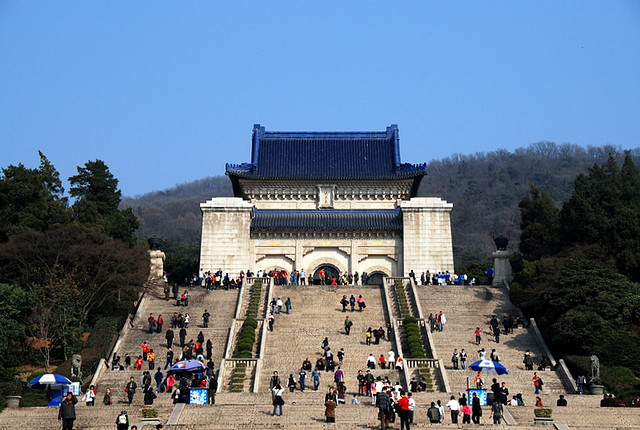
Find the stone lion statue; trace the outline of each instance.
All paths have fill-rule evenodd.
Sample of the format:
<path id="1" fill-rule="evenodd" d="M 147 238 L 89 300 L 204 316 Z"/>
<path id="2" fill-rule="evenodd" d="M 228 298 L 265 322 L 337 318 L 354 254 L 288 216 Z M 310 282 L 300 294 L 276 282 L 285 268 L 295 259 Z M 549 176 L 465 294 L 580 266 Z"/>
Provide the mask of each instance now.
<path id="1" fill-rule="evenodd" d="M 74 354 L 71 358 L 71 375 L 72 377 L 76 377 L 80 379 L 82 379 L 82 373 L 81 368 L 82 362 L 82 358 L 80 354 Z"/>
<path id="2" fill-rule="evenodd" d="M 591 378 L 592 380 L 600 377 L 600 369 L 599 360 L 597 356 L 595 355 L 591 355 L 590 359 L 591 371 Z"/>

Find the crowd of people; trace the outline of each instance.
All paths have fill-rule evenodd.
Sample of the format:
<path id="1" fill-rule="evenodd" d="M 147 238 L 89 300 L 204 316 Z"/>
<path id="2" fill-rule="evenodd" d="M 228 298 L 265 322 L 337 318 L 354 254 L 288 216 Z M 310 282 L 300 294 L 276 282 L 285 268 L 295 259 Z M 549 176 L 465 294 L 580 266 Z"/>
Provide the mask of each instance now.
<path id="1" fill-rule="evenodd" d="M 143 405 L 152 405 L 157 395 L 170 395 L 174 403 L 189 402 L 189 390 L 196 388 L 208 389 L 210 402 L 215 404 L 215 393 L 218 387 L 212 355 L 213 344 L 210 339 L 206 340 L 202 330 L 195 339 L 189 339 L 190 317 L 189 308 L 189 291 L 174 286 L 170 290 L 178 308 L 186 308 L 181 312 L 175 311 L 166 327 L 163 315 L 148 314 L 146 329 L 149 338 L 140 345 L 140 354 L 126 353 L 123 358 L 115 353 L 110 363 L 113 370 L 141 372 L 138 378 L 132 375 L 124 388 L 129 405 L 135 401 L 137 392 L 141 392 Z M 404 365 L 402 357 L 391 348 L 387 353 L 376 356 L 372 353 L 366 359 L 366 369 L 359 370 L 356 376 L 358 388 L 352 387 L 351 404 L 361 404 L 361 398 L 371 398 L 371 405 L 378 409 L 378 417 L 384 425 L 399 419 L 402 429 L 409 428 L 414 421 L 415 400 L 413 394 L 427 389 L 426 381 L 413 378 L 405 388 L 398 382 L 393 383 L 388 375 L 373 376 L 376 371 L 402 371 Z M 273 415 L 283 415 L 286 392 L 319 390 L 322 378 L 330 377 L 331 381 L 323 402 L 327 422 L 335 422 L 339 405 L 347 402 L 346 376 L 343 366 L 345 349 L 332 350 L 327 336 L 321 342 L 321 350 L 314 363 L 306 357 L 299 370 L 282 379 L 276 370 L 271 377 L 269 389 L 272 395 Z M 306 285 L 308 279 L 304 270 L 289 272 L 281 270 L 254 273 L 247 271 L 234 278 L 219 270 L 215 272 L 201 272 L 187 283 L 192 286 L 199 286 L 209 290 L 239 288 L 246 277 L 271 277 L 275 285 Z M 469 400 L 462 392 L 458 397 L 452 395 L 445 405 L 439 400 L 430 404 L 426 418 L 432 423 L 442 423 L 449 420 L 452 424 L 473 422 L 479 425 L 482 415 L 480 400 L 474 392 Z M 525 406 L 522 393 L 511 395 L 505 383 L 494 379 L 490 389 L 495 400 L 491 406 L 489 418 L 496 424 L 501 424 L 505 406 Z M 500 323 L 495 315 L 490 320 L 488 330 L 496 344 L 500 342 L 500 335 L 513 333 L 514 328 L 526 323 L 518 317 L 505 315 Z M 421 285 L 449 285 L 467 282 L 466 275 L 459 276 L 445 272 L 431 275 L 427 270 L 420 278 Z M 276 315 L 293 312 L 291 298 L 273 296 L 269 302 L 268 325 L 273 332 Z M 387 321 L 386 327 L 368 328 L 365 332 L 365 345 L 380 344 L 381 340 L 390 341 L 393 337 L 393 326 Z M 333 285 L 366 285 L 366 273 L 361 274 L 341 273 L 337 278 L 321 276 L 322 283 Z M 205 372 L 191 375 L 167 372 L 177 361 L 195 359 L 205 364 Z M 342 312 L 365 311 L 366 304 L 362 295 L 343 295 L 339 302 Z M 441 311 L 430 314 L 427 319 L 431 332 L 444 332 L 447 320 L 445 314 Z M 464 348 L 455 348 L 451 356 L 451 368 L 465 370 L 468 366 L 468 355 Z M 164 365 L 158 364 L 159 358 L 152 347 L 160 335 L 164 337 L 166 358 Z M 478 358 L 500 362 L 501 358 L 495 347 L 489 352 L 482 347 L 478 352 Z M 98 393 L 95 386 L 90 386 L 82 399 L 88 406 L 92 406 Z M 526 351 L 523 362 L 527 370 L 534 370 L 535 360 L 531 351 Z M 537 395 L 541 391 L 544 383 L 536 371 L 532 380 Z M 348 313 L 344 321 L 344 333 L 349 336 L 353 322 Z M 483 330 L 478 326 L 474 333 L 476 345 L 482 346 Z M 202 328 L 208 328 L 211 315 L 205 308 L 202 315 Z M 484 376 L 478 372 L 474 381 L 477 388 L 484 388 Z M 543 356 L 539 361 L 537 369 L 543 370 L 552 364 Z M 107 388 L 103 401 L 105 405 L 113 404 L 111 390 Z M 566 406 L 567 400 L 561 395 L 557 401 L 557 406 Z M 543 406 L 541 398 L 536 396 L 535 406 Z M 611 401 L 605 396 L 602 402 L 609 406 Z M 415 283 L 415 273 L 411 275 Z"/>
<path id="2" fill-rule="evenodd" d="M 208 290 L 240 288 L 243 284 L 245 278 L 253 277 L 262 278 L 270 278 L 274 285 L 290 285 L 294 286 L 311 284 L 316 283 L 322 285 L 368 285 L 371 276 L 366 272 L 343 272 L 335 274 L 330 273 L 323 268 L 319 269 L 314 277 L 306 273 L 304 269 L 288 271 L 283 269 L 263 270 L 259 270 L 256 272 L 242 270 L 237 276 L 230 276 L 228 272 L 223 272 L 222 268 L 215 271 L 206 271 L 201 268 L 198 274 L 194 274 L 183 281 L 186 286 L 194 287 L 198 286 L 206 288 Z"/>
<path id="3" fill-rule="evenodd" d="M 452 274 L 448 271 L 430 273 L 430 270 L 421 273 L 419 281 L 416 278 L 416 274 L 412 269 L 409 273 L 409 277 L 412 281 L 414 285 L 420 285 L 424 286 L 431 285 L 437 286 L 454 285 L 476 285 L 476 278 L 469 279 L 466 274 Z"/>

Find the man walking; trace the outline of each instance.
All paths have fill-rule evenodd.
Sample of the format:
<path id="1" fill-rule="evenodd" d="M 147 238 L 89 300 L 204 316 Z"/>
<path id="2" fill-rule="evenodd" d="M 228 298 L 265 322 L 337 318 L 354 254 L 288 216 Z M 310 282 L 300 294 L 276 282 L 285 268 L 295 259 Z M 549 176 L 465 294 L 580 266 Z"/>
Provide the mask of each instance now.
<path id="1" fill-rule="evenodd" d="M 388 424 L 391 406 L 391 402 L 389 394 L 387 392 L 387 387 L 384 387 L 381 392 L 377 393 L 376 398 L 376 404 L 378 407 L 381 424 Z"/>
<path id="2" fill-rule="evenodd" d="M 208 328 L 209 324 L 209 320 L 211 315 L 206 308 L 202 316 L 203 322 L 203 326 L 204 328 Z"/>
<path id="3" fill-rule="evenodd" d="M 456 400 L 455 396 L 451 396 L 449 401 L 446 405 L 447 408 L 450 409 L 451 413 L 451 423 L 453 424 L 457 424 L 458 422 L 458 418 L 460 411 L 460 405 L 458 401 L 459 400 Z"/>
<path id="4" fill-rule="evenodd" d="M 407 430 L 410 430 L 410 409 L 409 400 L 406 396 L 404 389 L 400 393 L 400 398 L 398 401 L 397 406 L 398 414 L 400 418 L 401 426 L 401 430 L 402 430 L 406 427 Z"/>
<path id="5" fill-rule="evenodd" d="M 502 403 L 498 401 L 494 401 L 491 408 L 490 418 L 493 417 L 493 423 L 498 425 L 502 424 L 503 410 L 503 405 Z"/>
<path id="6" fill-rule="evenodd" d="M 440 423 L 440 418 L 441 420 L 439 409 L 435 406 L 435 402 L 431 402 L 430 407 L 427 411 L 427 416 L 429 419 L 431 424 L 438 423 Z"/>
<path id="7" fill-rule="evenodd" d="M 58 420 L 62 420 L 62 430 L 73 430 L 73 425 L 76 418 L 75 405 L 77 403 L 77 399 L 72 392 L 68 392 L 65 398 L 62 402 L 59 409 Z"/>
<path id="8" fill-rule="evenodd" d="M 351 325 L 352 327 L 353 323 L 348 316 L 345 319 L 344 324 L 346 336 L 350 334 Z"/>
<path id="9" fill-rule="evenodd" d="M 134 379 L 134 377 L 131 377 L 125 388 L 126 393 L 127 391 L 128 400 L 128 404 L 131 405 L 136 389 L 137 389 L 137 385 Z"/>
<path id="10" fill-rule="evenodd" d="M 320 384 L 320 380 L 321 374 L 319 369 L 318 371 L 317 367 L 312 373 L 313 381 L 313 387 L 314 391 L 317 391 Z"/>

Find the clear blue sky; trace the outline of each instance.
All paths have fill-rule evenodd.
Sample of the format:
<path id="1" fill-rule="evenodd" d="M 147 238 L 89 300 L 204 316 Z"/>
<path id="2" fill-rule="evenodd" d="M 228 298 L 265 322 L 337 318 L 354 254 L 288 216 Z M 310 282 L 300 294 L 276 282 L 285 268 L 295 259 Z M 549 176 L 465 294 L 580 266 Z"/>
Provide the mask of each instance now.
<path id="1" fill-rule="evenodd" d="M 611 144 L 627 148 L 640 147 L 640 1 L 615 1 L 291 1 L 247 2 L 137 1 L 0 1 L 0 167 L 21 162 L 30 167 L 38 166 L 38 148 L 45 153 L 66 179 L 88 160 L 103 159 L 120 182 L 123 194 L 131 196 L 222 173 L 226 162 L 250 162 L 251 125 L 258 123 L 273 131 L 381 131 L 394 122 L 400 127 L 402 161 L 416 163 L 453 155 L 522 147 L 537 141 L 569 142 L 585 146 Z"/>

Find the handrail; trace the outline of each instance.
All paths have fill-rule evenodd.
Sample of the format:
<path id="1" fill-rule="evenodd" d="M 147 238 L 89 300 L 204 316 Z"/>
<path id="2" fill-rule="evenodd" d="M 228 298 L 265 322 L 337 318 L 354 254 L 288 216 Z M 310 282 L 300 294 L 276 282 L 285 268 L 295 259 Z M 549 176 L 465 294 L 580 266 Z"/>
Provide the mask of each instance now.
<path id="1" fill-rule="evenodd" d="M 576 386 L 574 382 L 575 380 L 572 375 L 565 362 L 563 359 L 558 359 L 558 365 L 554 368 L 556 368 L 556 373 L 559 375 L 567 393 L 569 394 L 573 394 L 577 393 Z"/>
<path id="2" fill-rule="evenodd" d="M 550 361 L 553 367 L 555 368 L 557 364 L 552 354 L 542 336 L 540 331 L 534 318 L 530 318 L 530 326 L 531 326 L 537 341 L 540 347 L 544 354 Z"/>

